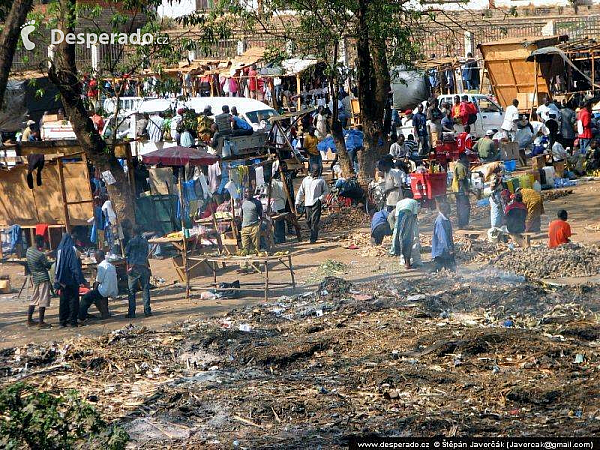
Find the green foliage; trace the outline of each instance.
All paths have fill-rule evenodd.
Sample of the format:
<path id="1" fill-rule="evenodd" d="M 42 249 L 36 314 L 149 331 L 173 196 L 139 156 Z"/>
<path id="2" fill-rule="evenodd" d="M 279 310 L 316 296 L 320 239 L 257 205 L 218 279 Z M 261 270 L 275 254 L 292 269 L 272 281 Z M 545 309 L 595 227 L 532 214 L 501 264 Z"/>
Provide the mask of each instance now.
<path id="1" fill-rule="evenodd" d="M 123 429 L 108 426 L 90 404 L 81 400 L 75 390 L 62 395 L 55 395 L 38 391 L 33 387 L 20 382 L 0 390 L 0 447 L 12 450 L 27 448 L 34 449 L 70 449 L 83 445 L 87 448 L 106 448 L 112 450 L 124 449 L 129 437 Z"/>

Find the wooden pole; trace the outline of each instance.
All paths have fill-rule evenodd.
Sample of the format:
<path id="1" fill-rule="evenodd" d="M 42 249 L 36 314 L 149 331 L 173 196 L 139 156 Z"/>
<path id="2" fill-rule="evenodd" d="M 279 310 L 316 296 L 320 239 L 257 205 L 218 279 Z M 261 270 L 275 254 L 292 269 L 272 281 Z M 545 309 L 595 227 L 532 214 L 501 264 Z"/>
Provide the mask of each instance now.
<path id="1" fill-rule="evenodd" d="M 595 53 L 592 53 L 592 65 L 591 69 L 592 91 L 593 96 L 595 92 Z"/>
<path id="2" fill-rule="evenodd" d="M 188 270 L 187 261 L 187 240 L 185 234 L 185 222 L 184 211 L 183 190 L 182 177 L 186 177 L 185 165 L 180 168 L 184 172 L 179 174 L 178 182 L 179 186 L 180 200 L 180 209 L 181 219 L 182 233 L 183 243 L 182 258 L 183 270 L 186 286 L 186 299 L 190 299 L 190 287 Z"/>
<path id="3" fill-rule="evenodd" d="M 59 180 L 61 189 L 61 193 L 63 209 L 63 213 L 64 217 L 66 232 L 69 233 L 71 232 L 70 221 L 67 201 L 67 197 L 64 177 L 63 166 L 62 158 L 58 158 L 57 160 Z"/>
<path id="4" fill-rule="evenodd" d="M 298 94 L 297 105 L 297 111 L 300 111 L 301 109 L 301 98 L 300 93 L 301 95 L 301 78 L 299 72 L 297 75 L 296 73 L 297 96 Z"/>

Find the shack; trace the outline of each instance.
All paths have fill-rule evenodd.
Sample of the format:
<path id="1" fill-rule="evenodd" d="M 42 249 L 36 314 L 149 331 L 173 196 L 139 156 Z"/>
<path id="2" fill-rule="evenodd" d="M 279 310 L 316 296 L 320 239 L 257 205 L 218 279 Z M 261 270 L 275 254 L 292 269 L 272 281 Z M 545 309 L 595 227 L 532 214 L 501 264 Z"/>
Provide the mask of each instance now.
<path id="1" fill-rule="evenodd" d="M 551 80 L 560 75 L 564 68 L 561 57 L 557 55 L 547 58 L 542 62 L 535 59 L 527 60 L 534 51 L 542 48 L 556 46 L 569 38 L 565 35 L 547 37 L 541 37 L 537 36 L 513 38 L 485 43 L 477 45 L 484 59 L 484 66 L 492 85 L 493 92 L 502 106 L 507 107 L 516 97 L 520 102 L 520 108 L 528 109 L 534 106 L 538 106 L 544 97 L 552 94 Z"/>

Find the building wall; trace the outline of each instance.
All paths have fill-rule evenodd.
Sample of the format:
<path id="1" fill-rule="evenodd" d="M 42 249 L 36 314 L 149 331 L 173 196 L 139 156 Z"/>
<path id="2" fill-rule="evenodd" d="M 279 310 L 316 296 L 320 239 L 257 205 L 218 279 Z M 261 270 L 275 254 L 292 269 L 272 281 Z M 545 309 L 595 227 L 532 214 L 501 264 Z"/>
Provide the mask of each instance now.
<path id="1" fill-rule="evenodd" d="M 160 17 L 164 17 L 175 18 L 183 16 L 188 15 L 196 11 L 197 7 L 196 0 L 163 0 L 161 5 L 157 8 L 157 12 Z"/>

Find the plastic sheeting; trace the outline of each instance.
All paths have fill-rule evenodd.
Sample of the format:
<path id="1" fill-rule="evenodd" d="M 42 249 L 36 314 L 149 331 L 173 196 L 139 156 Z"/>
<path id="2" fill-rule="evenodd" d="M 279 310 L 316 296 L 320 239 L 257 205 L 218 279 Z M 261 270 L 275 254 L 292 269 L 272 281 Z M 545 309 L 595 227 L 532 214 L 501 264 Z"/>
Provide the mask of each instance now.
<path id="1" fill-rule="evenodd" d="M 391 84 L 393 96 L 393 108 L 399 110 L 403 110 L 412 108 L 423 101 L 427 100 L 430 96 L 430 91 L 426 79 L 425 73 L 419 71 L 399 69 L 395 71 Z"/>
<path id="2" fill-rule="evenodd" d="M 344 137 L 346 145 L 347 150 L 353 150 L 359 148 L 363 146 L 363 132 L 357 130 L 352 129 L 348 130 L 344 130 Z M 319 151 L 324 151 L 330 150 L 335 153 L 336 151 L 335 144 L 333 138 L 330 136 L 318 143 L 317 147 Z"/>
<path id="3" fill-rule="evenodd" d="M 55 111 L 62 107 L 60 101 L 56 100 L 57 89 L 46 77 L 37 79 L 32 85 L 31 80 L 19 80 L 9 79 L 6 90 L 4 100 L 4 104 L 0 112 L 0 131 L 7 133 L 13 133 L 23 129 L 27 120 L 33 120 L 37 123 L 45 111 Z M 41 96 L 35 96 L 38 90 L 44 94 Z"/>

